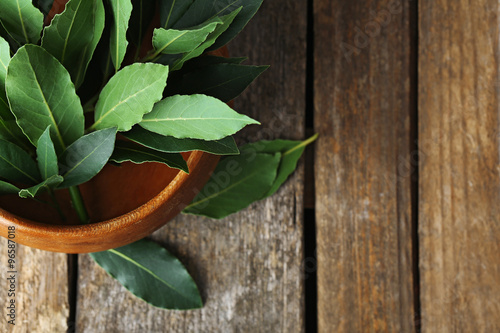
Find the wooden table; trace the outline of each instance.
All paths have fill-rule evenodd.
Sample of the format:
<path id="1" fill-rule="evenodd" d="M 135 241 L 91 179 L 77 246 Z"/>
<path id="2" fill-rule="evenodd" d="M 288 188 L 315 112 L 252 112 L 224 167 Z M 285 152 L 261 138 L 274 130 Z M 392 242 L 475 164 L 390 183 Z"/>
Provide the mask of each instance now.
<path id="1" fill-rule="evenodd" d="M 358 332 L 500 332 L 500 58 L 499 1 L 487 0 L 383 0 L 379 1 L 301 0 L 267 0 L 242 35 L 230 44 L 233 56 L 248 55 L 251 63 L 273 65 L 235 104 L 236 109 L 260 120 L 263 126 L 246 130 L 239 141 L 280 138 L 299 139 L 317 131 L 321 137 L 301 162 L 296 173 L 276 195 L 221 221 L 181 215 L 152 236 L 180 258 L 201 288 L 205 306 L 202 310 L 181 312 L 158 310 L 138 301 L 85 255 L 78 256 L 78 275 L 67 277 L 73 262 L 64 254 L 50 253 L 19 246 L 19 288 L 16 332 L 65 332 L 69 326 L 81 332 Z M 6 240 L 0 241 L 1 265 L 6 263 Z M 2 279 L 0 299 L 6 299 L 6 282 Z M 2 314 L 2 330 L 7 327 Z"/>

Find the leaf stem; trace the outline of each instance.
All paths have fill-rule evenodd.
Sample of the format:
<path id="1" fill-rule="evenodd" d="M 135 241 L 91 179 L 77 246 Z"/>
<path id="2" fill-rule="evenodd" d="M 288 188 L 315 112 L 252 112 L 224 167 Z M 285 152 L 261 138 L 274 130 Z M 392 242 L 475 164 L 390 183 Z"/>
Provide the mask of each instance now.
<path id="1" fill-rule="evenodd" d="M 83 198 L 79 189 L 79 187 L 75 186 L 71 186 L 73 187 L 69 187 L 69 191 L 72 203 L 75 210 L 81 223 L 84 224 L 88 224 L 90 220 L 89 216 L 84 203 Z"/>

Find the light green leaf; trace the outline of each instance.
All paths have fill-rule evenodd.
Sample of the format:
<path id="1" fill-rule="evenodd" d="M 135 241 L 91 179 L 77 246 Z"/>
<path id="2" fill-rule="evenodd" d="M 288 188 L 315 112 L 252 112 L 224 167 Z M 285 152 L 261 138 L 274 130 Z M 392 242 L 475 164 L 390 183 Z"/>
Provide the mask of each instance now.
<path id="1" fill-rule="evenodd" d="M 31 0 L 2 0 L 0 3 L 0 22 L 3 26 L 10 37 L 17 41 L 20 45 L 30 43 L 36 44 L 39 40 L 43 26 L 44 15 L 35 7 L 34 7 Z"/>
<path id="2" fill-rule="evenodd" d="M 20 189 L 17 187 L 7 182 L 1 181 L 0 179 L 0 195 L 10 194 L 14 194 L 19 193 Z"/>
<path id="3" fill-rule="evenodd" d="M 47 179 L 58 174 L 58 162 L 57 157 L 54 146 L 50 136 L 50 129 L 49 126 L 40 137 L 37 144 L 37 159 L 38 165 L 42 179 L 46 180 Z"/>
<path id="4" fill-rule="evenodd" d="M 166 29 L 171 28 L 182 16 L 188 9 L 194 0 L 164 0 L 160 2 L 160 10 L 161 26 Z"/>
<path id="5" fill-rule="evenodd" d="M 189 170 L 187 164 L 180 153 L 166 153 L 154 150 L 131 142 L 121 141 L 117 141 L 115 148 L 110 160 L 117 163 L 122 163 L 128 161 L 138 164 L 149 162 L 156 162 L 165 164 L 172 168 L 179 169 L 189 174 Z"/>
<path id="6" fill-rule="evenodd" d="M 44 29 L 44 33 L 42 39 L 42 47 L 58 59 L 69 72 L 77 87 L 82 83 L 86 69 L 104 28 L 104 11 L 102 0 L 70 0 L 66 5 L 65 9 L 62 13 L 55 16 L 50 25 Z"/>
<path id="7" fill-rule="evenodd" d="M 230 101 L 238 96 L 262 73 L 269 67 L 267 66 L 248 66 L 236 64 L 225 63 L 208 66 L 193 70 L 183 75 L 179 82 L 168 86 L 167 94 L 182 94 L 186 95 L 198 93 L 214 97 L 226 102 Z"/>
<path id="8" fill-rule="evenodd" d="M 192 203 L 185 208 L 183 212 L 186 213 L 205 216 L 218 219 L 223 218 L 244 208 L 263 197 L 270 189 L 276 177 L 276 171 L 280 162 L 281 154 L 278 153 L 274 155 L 266 154 L 242 154 L 241 155 L 228 157 L 222 160 L 218 165 L 206 185 L 195 198 Z"/>
<path id="9" fill-rule="evenodd" d="M 127 289 L 136 296 L 154 306 L 161 308 L 182 310 L 199 308 L 203 306 L 200 294 L 196 285 L 180 261 L 165 249 L 155 243 L 148 240 L 142 240 L 119 248 L 97 253 L 91 253 L 90 256 L 110 275 L 121 283 Z"/>
<path id="10" fill-rule="evenodd" d="M 111 128 L 90 133 L 77 140 L 64 151 L 60 158 L 60 163 L 59 168 L 64 178 L 64 182 L 58 188 L 64 188 L 78 185 L 89 180 L 99 173 L 109 159 L 113 151 L 116 137 L 116 128 Z"/>
<path id="11" fill-rule="evenodd" d="M 50 126 L 51 134 L 58 155 L 70 144 L 83 135 L 84 129 L 84 123 L 83 110 L 79 98 L 76 94 L 74 86 L 66 69 L 51 55 L 42 48 L 34 45 L 26 45 L 18 51 L 9 64 L 6 82 L 6 89 L 11 108 L 17 119 L 18 124 L 33 144 L 36 146 L 39 138 L 48 126 Z"/>
<path id="12" fill-rule="evenodd" d="M 135 126 L 131 131 L 122 133 L 126 138 L 152 149 L 168 153 L 172 153 L 187 152 L 197 150 L 217 155 L 236 155 L 240 153 L 233 138 L 229 136 L 219 140 L 211 141 L 192 139 L 178 139 L 171 136 L 165 136 L 151 132 L 139 126 Z"/>
<path id="13" fill-rule="evenodd" d="M 192 51 L 205 41 L 208 35 L 215 29 L 218 24 L 223 22 L 219 20 L 210 23 L 197 29 L 179 30 L 170 29 L 168 30 L 162 28 L 154 30 L 153 39 L 153 45 L 157 53 L 170 54 L 177 54 Z"/>
<path id="14" fill-rule="evenodd" d="M 62 177 L 58 175 L 54 175 L 40 183 L 36 185 L 29 188 L 20 190 L 18 195 L 22 198 L 33 198 L 38 194 L 42 192 L 51 189 L 55 189 L 62 181 L 63 183 L 63 177 Z"/>
<path id="15" fill-rule="evenodd" d="M 112 61 L 115 67 L 117 72 L 120 68 L 125 55 L 128 43 L 126 35 L 129 22 L 133 8 L 132 5 L 131 0 L 107 0 L 109 1 L 113 17 L 113 21 L 111 27 L 110 52 Z"/>
<path id="16" fill-rule="evenodd" d="M 277 176 L 272 186 L 263 198 L 274 194 L 285 181 L 292 172 L 296 169 L 297 163 L 307 145 L 313 142 L 317 139 L 318 135 L 317 134 L 304 141 L 277 140 L 269 141 L 264 140 L 245 145 L 241 149 L 244 154 L 259 153 L 265 153 L 270 154 L 281 153 L 281 161 L 278 169 Z"/>
<path id="17" fill-rule="evenodd" d="M 206 50 L 215 43 L 217 39 L 223 32 L 227 30 L 237 15 L 241 11 L 242 7 L 240 7 L 229 14 L 218 18 L 214 18 L 214 19 L 223 21 L 221 25 L 220 23 L 213 32 L 207 37 L 206 41 L 199 46 L 195 49 L 191 51 L 184 54 L 180 59 L 176 61 L 172 68 L 172 72 L 173 71 L 181 69 L 184 63 L 189 60 L 195 58 L 199 56 Z"/>
<path id="18" fill-rule="evenodd" d="M 168 67 L 159 64 L 147 63 L 137 63 L 126 67 L 121 70 L 111 78 L 102 91 L 97 102 L 95 110 L 95 122 L 91 129 L 100 129 L 113 127 L 117 127 L 119 131 L 128 131 L 134 125 L 141 121 L 143 115 L 151 111 L 154 104 L 161 99 L 168 75 Z"/>
<path id="19" fill-rule="evenodd" d="M 11 59 L 10 54 L 10 48 L 8 42 L 1 37 L 0 38 L 0 118 L 4 120 L 14 119 L 14 116 L 11 114 L 5 90 L 5 83 L 7 72 L 8 65 Z"/>
<path id="20" fill-rule="evenodd" d="M 218 140 L 235 133 L 247 125 L 260 123 L 246 116 L 237 113 L 224 103 L 215 98 L 203 95 L 177 95 L 166 98 L 155 105 L 152 112 L 145 115 L 140 125 L 147 130 L 164 135 L 173 136 L 177 138 L 189 138 L 207 140 Z"/>
<path id="21" fill-rule="evenodd" d="M 0 139 L 0 177 L 4 178 L 10 181 L 28 184 L 35 184 L 39 182 L 40 176 L 37 166 L 35 162 L 28 153 L 18 146 L 10 142 Z"/>

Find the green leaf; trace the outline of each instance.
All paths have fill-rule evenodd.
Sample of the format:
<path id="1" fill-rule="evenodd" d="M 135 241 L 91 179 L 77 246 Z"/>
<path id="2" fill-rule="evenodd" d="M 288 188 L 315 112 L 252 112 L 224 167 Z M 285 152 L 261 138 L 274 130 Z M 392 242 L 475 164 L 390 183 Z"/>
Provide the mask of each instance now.
<path id="1" fill-rule="evenodd" d="M 168 29 L 174 26 L 175 23 L 182 17 L 194 0 L 164 0 L 160 2 L 160 13 L 161 25 L 164 29 Z"/>
<path id="2" fill-rule="evenodd" d="M 79 98 L 76 94 L 74 86 L 66 69 L 52 56 L 41 47 L 33 45 L 26 45 L 18 51 L 9 64 L 6 82 L 6 89 L 11 108 L 17 119 L 18 124 L 33 144 L 36 146 L 39 138 L 48 126 L 50 126 L 51 134 L 56 150 L 60 154 L 65 148 L 83 135 L 84 129 L 84 123 L 83 110 Z"/>
<path id="3" fill-rule="evenodd" d="M 31 43 L 36 44 L 39 40 L 43 25 L 44 15 L 35 7 L 34 7 L 31 0 L 2 0 L 0 3 L 0 22 L 9 36 L 22 45 L 23 44 Z"/>
<path id="4" fill-rule="evenodd" d="M 197 150 L 217 155 L 236 155 L 240 153 L 233 138 L 229 136 L 219 140 L 213 141 L 209 141 L 193 139 L 178 139 L 171 136 L 165 136 L 145 130 L 144 128 L 138 126 L 134 126 L 131 131 L 122 133 L 126 138 L 152 149 L 168 153 L 175 153 L 192 151 Z"/>
<path id="5" fill-rule="evenodd" d="M 108 0 L 110 4 L 113 17 L 113 21 L 111 27 L 110 52 L 112 61 L 115 67 L 117 72 L 120 68 L 125 55 L 128 43 L 126 36 L 127 30 L 133 7 L 132 6 L 131 0 Z"/>
<path id="6" fill-rule="evenodd" d="M 28 184 L 35 184 L 39 182 L 40 178 L 39 172 L 35 162 L 28 153 L 18 146 L 10 142 L 0 139 L 0 177 L 4 178 L 10 181 Z"/>
<path id="7" fill-rule="evenodd" d="M 10 54 L 10 49 L 9 45 L 7 41 L 0 37 L 0 118 L 4 120 L 13 119 L 15 117 L 11 114 L 5 90 L 5 82 L 7 73 L 7 69 L 11 59 Z"/>
<path id="8" fill-rule="evenodd" d="M 155 103 L 161 99 L 168 75 L 168 67 L 159 64 L 147 63 L 137 63 L 126 67 L 121 70 L 111 78 L 102 91 L 97 102 L 95 110 L 95 122 L 92 128 L 99 129 L 117 127 L 119 131 L 128 131 L 134 125 L 141 121 L 143 115 L 151 111 Z"/>
<path id="9" fill-rule="evenodd" d="M 151 149 L 131 142 L 121 141 L 117 141 L 115 147 L 115 148 L 110 160 L 117 163 L 121 163 L 128 161 L 138 164 L 149 162 L 156 162 L 165 164 L 172 168 L 179 169 L 189 174 L 189 170 L 187 164 L 180 153 L 166 153 Z"/>
<path id="10" fill-rule="evenodd" d="M 172 72 L 173 71 L 181 69 L 184 63 L 189 60 L 195 58 L 199 56 L 206 50 L 215 43 L 217 39 L 223 32 L 227 30 L 233 21 L 240 11 L 241 7 L 229 14 L 224 16 L 220 17 L 222 24 L 219 24 L 213 32 L 207 37 L 206 41 L 199 46 L 195 49 L 189 52 L 183 54 L 183 55 L 180 59 L 176 61 L 172 68 Z"/>
<path id="11" fill-rule="evenodd" d="M 219 20 L 208 24 L 197 29 L 179 30 L 170 29 L 168 30 L 162 28 L 154 30 L 153 39 L 153 45 L 157 53 L 170 54 L 175 54 L 189 52 L 193 50 L 206 40 L 207 36 L 215 29 L 218 24 L 223 22 Z"/>
<path id="12" fill-rule="evenodd" d="M 241 10 L 228 28 L 218 39 L 211 49 L 218 49 L 235 37 L 255 14 L 262 3 L 263 0 L 195 0 L 194 2 L 174 26 L 174 28 L 184 28 L 194 26 L 214 17 L 226 15 L 241 7 Z"/>
<path id="13" fill-rule="evenodd" d="M 1 181 L 0 179 L 0 195 L 10 194 L 14 194 L 19 193 L 20 189 L 17 187 L 7 182 Z"/>
<path id="14" fill-rule="evenodd" d="M 165 249 L 155 243 L 148 240 L 142 240 L 119 248 L 97 253 L 91 253 L 90 256 L 110 275 L 121 283 L 127 289 L 136 296 L 154 306 L 162 308 L 182 310 L 199 308 L 203 306 L 200 294 L 194 282 L 180 261 Z"/>
<path id="15" fill-rule="evenodd" d="M 224 103 L 215 98 L 203 95 L 177 95 L 168 97 L 156 104 L 151 112 L 145 115 L 140 125 L 147 130 L 164 135 L 173 136 L 177 138 L 189 138 L 207 140 L 218 140 L 235 133 L 248 124 L 259 124 L 258 122 L 246 116 L 237 113 Z"/>
<path id="16" fill-rule="evenodd" d="M 50 129 L 49 126 L 40 137 L 37 144 L 37 159 L 38 165 L 42 179 L 46 180 L 58 174 L 58 162 L 57 157 L 54 146 L 50 136 Z"/>
<path id="17" fill-rule="evenodd" d="M 195 58 L 186 63 L 183 67 L 183 70 L 187 70 L 185 71 L 188 72 L 208 66 L 220 64 L 240 64 L 248 59 L 245 57 L 238 57 L 232 58 L 216 56 L 206 54 L 200 57 Z"/>
<path id="18" fill-rule="evenodd" d="M 226 102 L 230 101 L 239 95 L 263 72 L 269 67 L 267 66 L 248 66 L 236 64 L 217 64 L 197 69 L 192 71 L 182 76 L 182 79 L 174 85 L 167 92 L 170 94 L 182 94 L 186 95 L 198 93 L 214 97 Z"/>
<path id="19" fill-rule="evenodd" d="M 59 168 L 65 180 L 60 184 L 59 188 L 65 188 L 81 184 L 89 180 L 99 173 L 109 159 L 113 151 L 116 137 L 116 128 L 111 128 L 90 133 L 77 140 L 64 151 L 60 158 L 60 163 Z"/>
<path id="20" fill-rule="evenodd" d="M 102 0 L 70 0 L 66 5 L 65 10 L 60 14 L 56 15 L 48 27 L 44 29 L 44 33 L 42 39 L 42 46 L 63 64 L 70 74 L 76 86 L 79 86 L 83 80 L 86 69 L 104 28 L 104 17 Z"/>
<path id="21" fill-rule="evenodd" d="M 205 216 L 218 219 L 223 218 L 244 208 L 263 197 L 270 189 L 276 177 L 276 173 L 281 157 L 280 152 L 274 155 L 266 154 L 242 154 L 241 155 L 228 157 L 219 162 L 209 181 L 195 198 L 192 203 L 185 208 L 183 212 L 186 213 Z"/>
<path id="22" fill-rule="evenodd" d="M 58 175 L 54 175 L 40 183 L 36 185 L 29 188 L 20 190 L 18 195 L 22 198 L 33 198 L 38 194 L 46 190 L 53 189 L 55 189 L 62 181 L 63 183 L 63 177 L 62 177 Z"/>
<path id="23" fill-rule="evenodd" d="M 315 141 L 318 136 L 317 134 L 304 141 L 277 140 L 269 141 L 264 140 L 245 145 L 241 149 L 244 154 L 255 153 L 266 153 L 270 154 L 281 153 L 281 160 L 275 181 L 270 189 L 263 198 L 274 194 L 285 181 L 292 172 L 296 169 L 297 163 L 307 145 Z"/>
<path id="24" fill-rule="evenodd" d="M 16 144 L 23 148 L 27 148 L 30 145 L 26 138 L 17 124 L 15 120 L 4 120 L 0 119 L 0 139 L 5 139 L 3 140 L 9 141 Z M 28 148 L 24 150 L 29 150 L 29 148 Z"/>

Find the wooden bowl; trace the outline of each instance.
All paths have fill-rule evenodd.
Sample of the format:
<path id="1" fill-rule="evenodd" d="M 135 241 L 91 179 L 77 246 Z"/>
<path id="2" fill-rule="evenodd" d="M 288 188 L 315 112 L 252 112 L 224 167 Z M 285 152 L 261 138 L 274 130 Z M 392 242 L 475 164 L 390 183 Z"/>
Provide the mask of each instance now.
<path id="1" fill-rule="evenodd" d="M 9 225 L 15 227 L 14 242 L 49 251 L 71 253 L 84 253 L 101 251 L 126 245 L 147 236 L 165 224 L 182 210 L 202 188 L 217 164 L 220 157 L 198 151 L 190 153 L 183 154 L 189 166 L 190 174 L 170 168 L 165 165 L 157 163 L 139 164 L 125 163 L 120 166 L 107 165 L 101 172 L 89 182 L 81 186 L 82 194 L 92 221 L 102 221 L 85 225 L 78 225 L 78 219 L 71 206 L 68 191 L 58 191 L 57 198 L 61 204 L 63 213 L 67 216 L 67 221 L 62 221 L 57 211 L 49 206 L 29 199 L 22 199 L 16 196 L 0 196 L 0 235 L 7 238 Z"/>

